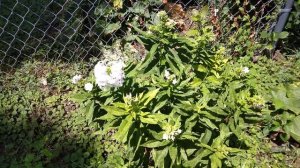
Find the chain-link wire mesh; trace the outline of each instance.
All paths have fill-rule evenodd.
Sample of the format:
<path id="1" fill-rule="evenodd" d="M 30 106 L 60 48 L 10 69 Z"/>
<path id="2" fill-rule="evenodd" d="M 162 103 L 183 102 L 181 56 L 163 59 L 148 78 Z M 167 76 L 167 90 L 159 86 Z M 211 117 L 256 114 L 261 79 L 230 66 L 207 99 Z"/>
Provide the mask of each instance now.
<path id="1" fill-rule="evenodd" d="M 257 40 L 259 33 L 263 30 L 271 30 L 275 22 L 283 2 L 278 0 L 258 0 L 254 1 L 246 0 L 216 0 L 212 1 L 198 0 L 183 0 L 179 1 L 155 0 L 140 1 L 128 0 L 42 0 L 38 1 L 28 0 L 0 0 L 0 63 L 1 69 L 10 69 L 16 67 L 22 60 L 36 58 L 49 61 L 59 59 L 67 61 L 78 60 L 83 60 L 89 57 L 97 57 L 101 56 L 101 49 L 103 45 L 109 45 L 117 39 L 123 38 L 130 30 L 130 24 L 133 23 L 146 27 L 148 18 L 149 21 L 159 10 L 166 10 L 173 19 L 182 19 L 186 25 L 191 16 L 189 12 L 193 9 L 200 10 L 206 6 L 209 10 L 208 15 L 211 23 L 214 27 L 214 31 L 219 42 L 227 42 L 230 38 L 234 40 L 239 37 L 239 33 L 244 30 L 249 30 L 249 39 L 253 41 Z"/>

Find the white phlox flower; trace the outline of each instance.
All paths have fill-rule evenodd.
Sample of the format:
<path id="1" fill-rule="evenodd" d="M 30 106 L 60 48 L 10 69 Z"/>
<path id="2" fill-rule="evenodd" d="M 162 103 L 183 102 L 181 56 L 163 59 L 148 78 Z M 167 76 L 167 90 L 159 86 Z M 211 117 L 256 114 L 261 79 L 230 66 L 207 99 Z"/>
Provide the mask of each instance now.
<path id="1" fill-rule="evenodd" d="M 164 132 L 163 137 L 162 139 L 167 140 L 169 139 L 169 135 L 165 133 Z"/>
<path id="2" fill-rule="evenodd" d="M 123 70 L 123 69 L 125 65 L 123 62 L 124 61 L 113 61 L 106 63 L 102 61 L 101 61 L 97 63 L 94 69 L 94 75 L 96 80 L 96 84 L 102 89 L 106 87 L 118 87 L 122 86 L 123 82 L 124 82 L 125 74 Z"/>
<path id="3" fill-rule="evenodd" d="M 45 86 L 48 84 L 47 81 L 47 79 L 45 78 L 41 78 L 40 81 L 41 84 Z"/>
<path id="4" fill-rule="evenodd" d="M 182 133 L 182 130 L 180 129 L 173 131 L 169 133 L 164 133 L 162 139 L 166 140 L 170 140 L 174 141 L 176 136 Z"/>
<path id="5" fill-rule="evenodd" d="M 242 72 L 246 74 L 250 72 L 249 68 L 248 67 L 244 67 L 242 70 Z"/>
<path id="6" fill-rule="evenodd" d="M 91 83 L 86 83 L 84 87 L 85 90 L 88 91 L 92 91 L 93 87 L 93 84 Z"/>
<path id="7" fill-rule="evenodd" d="M 73 80 L 71 80 L 73 84 L 79 83 L 77 82 L 80 81 L 82 77 L 82 75 L 76 75 L 71 79 Z"/>
<path id="8" fill-rule="evenodd" d="M 170 72 L 167 70 L 165 70 L 164 73 L 164 77 L 169 80 L 170 78 Z"/>
<path id="9" fill-rule="evenodd" d="M 178 81 L 177 81 L 175 77 L 172 81 L 173 86 L 174 85 L 177 84 Z"/>

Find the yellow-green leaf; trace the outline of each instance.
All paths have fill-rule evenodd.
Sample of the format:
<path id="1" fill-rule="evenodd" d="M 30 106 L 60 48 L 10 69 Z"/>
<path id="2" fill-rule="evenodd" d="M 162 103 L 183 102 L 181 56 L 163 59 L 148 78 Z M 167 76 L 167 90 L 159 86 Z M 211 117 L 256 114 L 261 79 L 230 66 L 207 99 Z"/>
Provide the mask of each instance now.
<path id="1" fill-rule="evenodd" d="M 123 6 L 123 0 L 113 0 L 113 7 L 116 9 L 121 9 Z"/>

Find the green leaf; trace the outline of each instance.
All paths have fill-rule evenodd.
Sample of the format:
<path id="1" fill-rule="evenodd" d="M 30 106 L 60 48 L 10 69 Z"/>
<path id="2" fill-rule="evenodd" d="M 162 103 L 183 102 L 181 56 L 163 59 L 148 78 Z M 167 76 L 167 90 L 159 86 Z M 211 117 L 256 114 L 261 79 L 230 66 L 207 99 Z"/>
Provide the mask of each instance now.
<path id="1" fill-rule="evenodd" d="M 149 148 L 155 148 L 169 145 L 171 142 L 169 141 L 163 141 L 152 140 L 148 141 L 141 145 L 141 146 Z"/>
<path id="2" fill-rule="evenodd" d="M 211 168 L 221 168 L 222 167 L 222 163 L 220 159 L 218 158 L 216 154 L 214 154 L 210 156 L 211 164 Z"/>
<path id="3" fill-rule="evenodd" d="M 149 115 L 145 117 L 140 117 L 141 122 L 143 123 L 150 124 L 157 124 L 158 122 L 155 118 L 151 117 L 149 117 Z"/>
<path id="4" fill-rule="evenodd" d="M 128 71 L 127 77 L 133 77 L 137 75 L 140 71 L 148 67 L 152 60 L 154 59 L 155 55 L 156 52 L 159 45 L 160 44 L 154 44 L 151 48 L 149 52 L 144 60 L 144 61 L 137 65 L 134 69 L 129 72 Z"/>
<path id="5" fill-rule="evenodd" d="M 146 106 L 147 106 L 150 101 L 155 98 L 159 90 L 160 89 L 154 89 L 156 90 L 152 90 L 145 94 L 141 100 L 142 103 L 143 101 L 143 105 Z"/>
<path id="6" fill-rule="evenodd" d="M 91 101 L 87 103 L 86 108 L 86 114 L 88 115 L 86 115 L 88 122 L 89 125 L 92 121 L 93 119 L 94 110 L 94 106 L 95 102 L 93 101 Z"/>
<path id="7" fill-rule="evenodd" d="M 114 32 L 115 31 L 116 31 L 121 28 L 121 23 L 119 22 L 115 22 L 117 23 L 113 23 L 107 24 L 104 30 L 104 34 L 110 34 Z"/>
<path id="8" fill-rule="evenodd" d="M 205 66 L 200 64 L 200 65 L 197 66 L 197 71 L 205 73 L 209 71 L 208 70 Z"/>
<path id="9" fill-rule="evenodd" d="M 92 96 L 90 93 L 86 92 L 80 92 L 82 93 L 78 93 L 72 94 L 69 98 L 69 100 L 79 103 L 81 103 L 91 98 Z"/>
<path id="10" fill-rule="evenodd" d="M 205 133 L 202 134 L 200 140 L 200 142 L 204 144 L 208 144 L 210 140 L 212 135 L 212 131 L 208 129 L 207 130 L 206 128 Z"/>
<path id="11" fill-rule="evenodd" d="M 207 156 L 211 154 L 213 152 L 207 149 L 206 149 L 204 150 L 197 155 L 196 157 L 191 160 L 185 162 L 184 165 L 186 167 L 197 167 L 197 166 L 201 161 L 202 158 Z"/>
<path id="12" fill-rule="evenodd" d="M 289 33 L 285 31 L 281 32 L 279 34 L 279 39 L 284 39 L 288 37 Z"/>
<path id="13" fill-rule="evenodd" d="M 180 139 L 196 140 L 198 140 L 198 137 L 194 136 L 194 134 L 190 132 L 185 132 L 181 134 Z"/>
<path id="14" fill-rule="evenodd" d="M 128 112 L 127 112 L 123 109 L 113 106 L 104 106 L 104 105 L 100 107 L 109 113 L 115 116 L 121 116 L 128 115 Z"/>
<path id="15" fill-rule="evenodd" d="M 174 60 L 179 68 L 180 71 L 182 72 L 184 70 L 184 66 L 179 56 L 178 55 L 177 51 L 173 50 L 175 49 L 169 48 L 169 50 L 173 55 Z"/>
<path id="16" fill-rule="evenodd" d="M 131 115 L 129 115 L 123 120 L 118 128 L 119 129 L 117 133 L 114 136 L 115 139 L 120 142 L 125 143 L 127 140 L 128 132 L 133 122 L 133 120 L 131 119 L 133 119 Z"/>
<path id="17" fill-rule="evenodd" d="M 261 34 L 261 38 L 266 39 L 271 36 L 270 35 L 267 31 L 262 31 Z"/>
<path id="18" fill-rule="evenodd" d="M 121 9 L 123 6 L 123 0 L 114 0 L 112 1 L 113 3 L 113 7 L 116 9 Z"/>
<path id="19" fill-rule="evenodd" d="M 116 118 L 115 116 L 109 113 L 106 114 L 100 117 L 94 119 L 97 120 L 103 120 L 110 121 Z"/>
<path id="20" fill-rule="evenodd" d="M 188 160 L 187 155 L 184 149 L 182 148 L 180 148 L 180 154 L 182 159 L 187 160 Z"/>
<path id="21" fill-rule="evenodd" d="M 158 110 L 164 106 L 165 106 L 168 101 L 168 99 L 161 101 L 154 107 L 153 112 L 154 113 L 158 111 Z"/>
<path id="22" fill-rule="evenodd" d="M 288 124 L 284 127 L 285 131 L 291 135 L 291 137 L 299 143 L 300 143 L 300 116 L 298 116 L 295 118 Z"/>
<path id="23" fill-rule="evenodd" d="M 300 115 L 300 98 L 298 97 L 288 97 L 288 95 L 287 94 L 291 92 L 297 92 L 298 88 L 291 88 L 287 86 L 286 87 L 280 86 L 279 86 L 271 92 L 272 96 L 273 105 L 274 104 L 276 109 L 281 109 L 294 111 L 293 112 L 298 115 L 299 113 Z M 291 94 L 289 94 L 289 96 L 294 96 Z"/>
<path id="24" fill-rule="evenodd" d="M 174 64 L 172 60 L 170 58 L 171 56 L 167 54 L 165 57 L 167 62 L 168 62 L 168 64 L 170 67 L 172 71 L 173 72 L 178 76 L 180 76 L 180 70 L 176 67 L 176 63 Z"/>
<path id="25" fill-rule="evenodd" d="M 211 128 L 214 129 L 218 129 L 218 127 L 210 120 L 206 118 L 200 118 L 199 120 L 205 123 L 205 125 L 206 125 Z"/>
<path id="26" fill-rule="evenodd" d="M 170 147 L 169 148 L 169 154 L 172 161 L 172 164 L 175 163 L 178 153 L 177 148 L 173 146 L 172 146 Z"/>
<path id="27" fill-rule="evenodd" d="M 159 151 L 155 151 L 154 158 L 154 160 L 156 167 L 163 168 L 164 166 L 165 157 L 167 156 L 168 152 L 168 147 L 164 148 L 164 149 Z"/>

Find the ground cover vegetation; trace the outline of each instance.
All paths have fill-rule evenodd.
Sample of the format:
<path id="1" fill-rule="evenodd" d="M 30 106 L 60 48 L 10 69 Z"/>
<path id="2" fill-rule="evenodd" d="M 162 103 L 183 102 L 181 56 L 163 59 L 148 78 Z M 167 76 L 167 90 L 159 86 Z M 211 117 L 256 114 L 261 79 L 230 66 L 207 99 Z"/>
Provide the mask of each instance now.
<path id="1" fill-rule="evenodd" d="M 293 55 L 289 49 L 289 58 L 280 53 L 275 56 L 264 56 L 262 50 L 272 51 L 271 45 L 252 42 L 247 43 L 247 37 L 251 36 L 250 29 L 246 27 L 239 29 L 247 32 L 235 41 L 235 33 L 229 43 L 216 43 L 216 30 L 208 16 L 209 9 L 192 10 L 189 18 L 193 23 L 191 27 L 179 32 L 180 22 L 163 11 L 157 12 L 146 22 L 146 26 L 130 23 L 130 32 L 122 39 L 109 46 L 103 47 L 101 59 L 91 57 L 88 62 L 65 62 L 55 61 L 46 63 L 38 60 L 26 61 L 15 70 L 0 76 L 0 159 L 1 167 L 214 167 L 299 167 L 300 119 L 300 62 L 296 47 L 293 47 Z M 262 32 L 263 39 L 282 38 L 287 41 L 287 33 L 277 34 Z M 123 1 L 115 0 L 112 4 L 112 11 L 122 9 Z M 111 25 L 109 30 L 120 29 L 124 26 Z M 119 20 L 117 16 L 108 15 L 113 19 Z M 102 12 L 96 11 L 96 15 Z"/>

